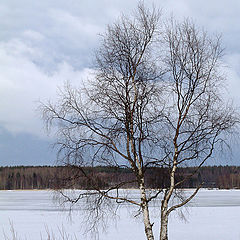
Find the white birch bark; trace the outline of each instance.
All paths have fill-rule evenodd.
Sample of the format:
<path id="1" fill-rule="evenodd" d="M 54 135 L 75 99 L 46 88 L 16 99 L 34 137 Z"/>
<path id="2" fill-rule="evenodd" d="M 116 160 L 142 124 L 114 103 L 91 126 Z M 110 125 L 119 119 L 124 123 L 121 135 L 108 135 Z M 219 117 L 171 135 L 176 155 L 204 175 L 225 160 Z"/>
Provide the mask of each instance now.
<path id="1" fill-rule="evenodd" d="M 160 236 L 160 240 L 168 240 L 168 221 L 167 206 L 168 204 L 164 201 L 163 200 L 161 211 L 161 221 Z"/>
<path id="2" fill-rule="evenodd" d="M 141 182 L 140 186 L 141 196 L 142 206 L 143 218 L 144 222 L 145 232 L 147 239 L 148 240 L 154 240 L 153 232 L 152 229 L 152 225 L 150 221 L 149 210 L 147 201 L 146 192 L 143 182 L 142 184 Z"/>

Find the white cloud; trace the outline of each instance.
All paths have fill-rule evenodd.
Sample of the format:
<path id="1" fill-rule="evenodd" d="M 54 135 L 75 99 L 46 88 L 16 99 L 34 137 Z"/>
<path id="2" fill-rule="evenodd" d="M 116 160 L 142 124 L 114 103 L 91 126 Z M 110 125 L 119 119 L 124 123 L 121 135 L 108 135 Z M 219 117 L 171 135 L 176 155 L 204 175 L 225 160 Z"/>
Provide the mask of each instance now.
<path id="1" fill-rule="evenodd" d="M 51 9 L 50 14 L 49 14 L 55 21 L 56 25 L 60 25 L 62 30 L 63 29 L 64 29 L 72 33 L 72 35 L 78 34 L 85 38 L 93 37 L 94 39 L 98 33 L 103 31 L 103 29 L 100 25 L 89 22 L 84 18 L 78 17 L 80 16 L 75 16 L 68 12 L 63 10 L 55 9 Z M 79 38 L 75 40 L 79 41 Z M 65 34 L 65 31 L 62 33 Z"/>
<path id="2" fill-rule="evenodd" d="M 44 39 L 45 37 L 40 33 L 36 31 L 32 30 L 26 30 L 23 32 L 23 36 L 29 39 L 36 41 L 40 41 Z"/>
<path id="3" fill-rule="evenodd" d="M 225 73 L 227 80 L 229 96 L 230 97 L 232 98 L 237 106 L 240 107 L 240 93 L 239 95 L 240 87 L 240 54 L 236 53 L 234 54 L 230 54 L 226 55 L 224 59 L 226 64 Z"/>
<path id="4" fill-rule="evenodd" d="M 0 123 L 7 129 L 12 132 L 26 132 L 38 135 L 44 134 L 41 132 L 42 125 L 35 111 L 37 106 L 36 101 L 40 99 L 44 100 L 55 97 L 57 86 L 61 86 L 67 80 L 81 83 L 81 79 L 87 77 L 90 70 L 86 69 L 79 71 L 74 70 L 68 63 L 64 62 L 58 64 L 54 73 L 48 74 L 31 61 L 26 55 L 26 52 L 35 53 L 35 49 L 32 49 L 20 41 L 14 40 L 14 47 L 12 53 L 9 52 L 9 47 L 13 47 L 13 43 L 3 44 L 0 45 L 0 64 L 1 68 L 0 75 Z"/>

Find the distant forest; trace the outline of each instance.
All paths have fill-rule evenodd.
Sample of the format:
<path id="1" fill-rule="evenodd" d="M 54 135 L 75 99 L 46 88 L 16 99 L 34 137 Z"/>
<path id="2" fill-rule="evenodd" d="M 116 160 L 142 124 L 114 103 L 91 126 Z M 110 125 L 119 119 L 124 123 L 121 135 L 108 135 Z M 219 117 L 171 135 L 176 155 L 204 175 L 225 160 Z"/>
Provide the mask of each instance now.
<path id="1" fill-rule="evenodd" d="M 133 188 L 136 186 L 134 182 L 134 176 L 128 169 L 120 168 L 103 167 L 87 168 L 83 170 L 95 178 L 87 178 L 80 170 L 67 167 L 53 167 L 45 166 L 39 167 L 27 166 L 21 166 L 17 167 L 0 167 L 0 190 L 27 189 L 48 189 L 65 188 L 92 189 L 94 185 L 102 189 L 107 188 L 125 181 L 130 182 L 123 187 L 127 188 Z M 203 187 L 208 188 L 230 189 L 235 188 L 240 188 L 240 167 L 232 166 L 211 166 L 203 167 L 192 177 L 180 187 L 185 188 L 194 188 L 203 183 Z M 166 176 L 168 170 L 164 168 L 148 168 L 146 171 L 146 184 L 147 188 L 156 188 L 167 187 L 169 184 L 164 176 Z M 177 173 L 177 181 L 178 181 L 194 172 L 196 168 L 190 167 L 186 168 L 180 168 Z"/>

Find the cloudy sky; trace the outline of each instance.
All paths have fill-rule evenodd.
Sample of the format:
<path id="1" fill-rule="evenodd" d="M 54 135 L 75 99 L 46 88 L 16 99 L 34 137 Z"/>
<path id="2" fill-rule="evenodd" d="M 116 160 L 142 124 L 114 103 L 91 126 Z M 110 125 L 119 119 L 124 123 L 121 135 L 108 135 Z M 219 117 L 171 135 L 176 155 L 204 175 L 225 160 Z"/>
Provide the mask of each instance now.
<path id="1" fill-rule="evenodd" d="M 27 0 L 0 0 L 0 15 L 1 19 L 0 28 L 0 165 L 32 165 L 53 164 L 55 160 L 55 155 L 50 146 L 51 139 L 46 133 L 44 126 L 36 109 L 38 100 L 44 101 L 55 98 L 57 87 L 62 86 L 64 82 L 69 81 L 79 82 L 88 76 L 92 63 L 93 50 L 98 46 L 99 34 L 104 32 L 106 25 L 114 21 L 122 13 L 130 13 L 137 4 L 137 0 L 100 0 L 43 0 L 39 1 Z M 226 54 L 224 60 L 227 66 L 226 73 L 228 77 L 229 95 L 235 100 L 236 105 L 240 105 L 240 29 L 239 25 L 240 19 L 240 2 L 236 0 L 203 0 L 199 1 L 187 0 L 160 0 L 156 1 L 145 1 L 148 6 L 154 2 L 157 7 L 161 8 L 165 16 L 172 14 L 178 18 L 189 17 L 193 19 L 197 25 L 205 27 L 211 34 L 221 33 Z M 240 161 L 236 154 L 231 163 L 239 165 Z"/>

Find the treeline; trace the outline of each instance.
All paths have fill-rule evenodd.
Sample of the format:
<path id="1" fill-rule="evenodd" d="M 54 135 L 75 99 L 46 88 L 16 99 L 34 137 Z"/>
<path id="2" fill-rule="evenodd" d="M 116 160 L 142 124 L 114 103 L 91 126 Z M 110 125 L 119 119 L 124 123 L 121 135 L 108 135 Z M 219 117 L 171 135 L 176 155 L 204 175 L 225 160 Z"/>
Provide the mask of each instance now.
<path id="1" fill-rule="evenodd" d="M 87 168 L 82 169 L 78 168 L 62 167 L 55 167 L 45 166 L 41 167 L 23 166 L 17 167 L 0 167 L 0 190 L 27 189 L 46 189 L 67 188 L 90 189 L 95 187 L 104 188 L 108 188 L 112 186 L 119 185 L 119 188 L 133 188 L 137 185 L 134 175 L 128 169 L 120 168 L 103 167 Z M 196 170 L 194 167 L 184 168 L 179 168 L 176 174 L 176 180 L 180 181 L 185 178 L 188 179 L 179 187 L 186 188 L 194 188 L 203 183 L 203 187 L 208 188 L 230 189 L 235 188 L 240 188 L 240 167 L 232 166 L 213 166 L 209 167 L 202 167 L 195 175 L 191 176 Z M 149 188 L 157 188 L 166 187 L 170 184 L 165 176 L 169 173 L 166 168 L 148 168 L 146 171 L 146 186 Z"/>

